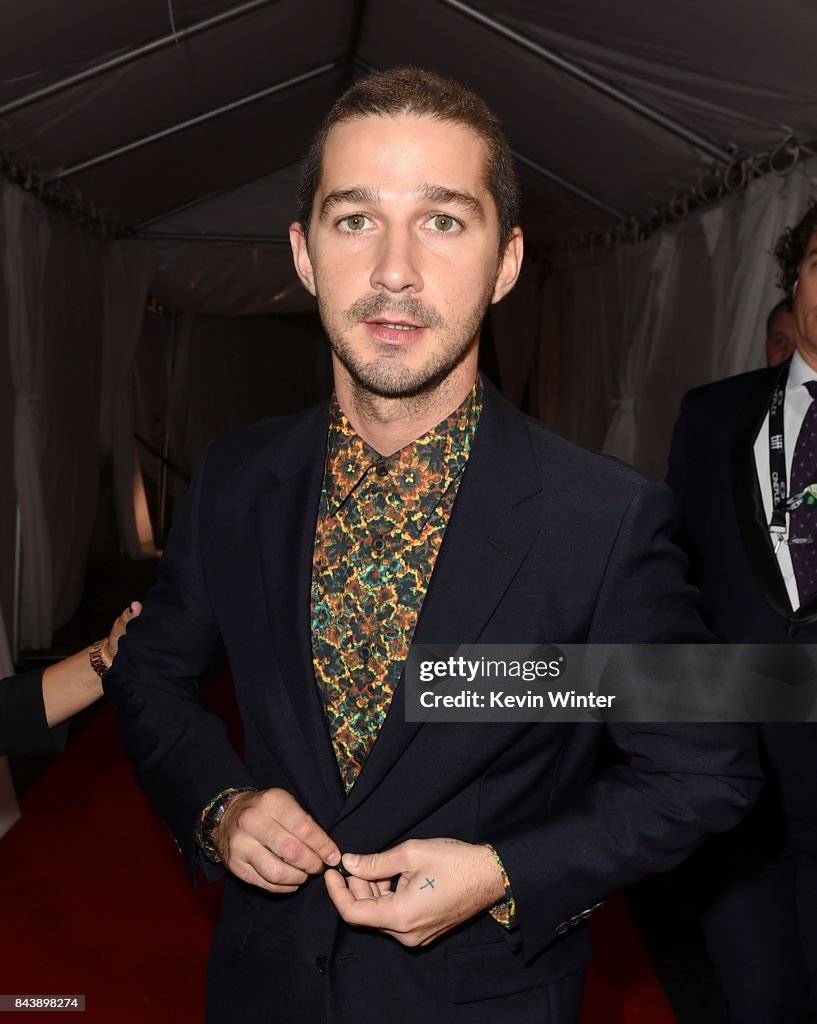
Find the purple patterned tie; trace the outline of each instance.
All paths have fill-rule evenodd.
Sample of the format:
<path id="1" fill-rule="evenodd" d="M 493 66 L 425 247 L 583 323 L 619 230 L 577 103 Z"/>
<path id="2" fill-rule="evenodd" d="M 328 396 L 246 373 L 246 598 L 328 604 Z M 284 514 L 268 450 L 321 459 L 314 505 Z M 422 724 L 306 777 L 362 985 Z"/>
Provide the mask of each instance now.
<path id="1" fill-rule="evenodd" d="M 790 513 L 789 548 L 801 603 L 809 599 L 817 590 L 817 518 L 817 505 L 808 505 L 804 503 Z M 810 484 L 817 482 L 817 401 L 817 381 L 808 381 L 806 386 L 812 399 L 799 432 L 793 455 L 789 492 L 793 497 Z M 810 539 L 812 543 L 791 543 L 796 538 Z"/>

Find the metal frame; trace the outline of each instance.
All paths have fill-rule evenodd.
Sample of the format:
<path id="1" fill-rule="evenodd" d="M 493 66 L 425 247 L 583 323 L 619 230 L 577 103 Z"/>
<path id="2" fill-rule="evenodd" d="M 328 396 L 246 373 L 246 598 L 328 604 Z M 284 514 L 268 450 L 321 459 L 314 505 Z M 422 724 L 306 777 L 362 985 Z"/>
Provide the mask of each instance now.
<path id="1" fill-rule="evenodd" d="M 77 85 L 162 50 L 178 44 L 197 35 L 268 6 L 281 0 L 250 0 L 244 3 L 182 29 L 159 38 L 29 93 L 20 96 L 0 105 L 0 117 L 8 115 L 34 103 L 60 93 Z"/>
<path id="2" fill-rule="evenodd" d="M 217 233 L 169 232 L 143 232 L 135 234 L 136 239 L 146 241 L 187 241 L 259 244 L 289 247 L 290 241 L 288 237 L 282 236 L 248 235 L 221 234 Z"/>
<path id="3" fill-rule="evenodd" d="M 611 99 L 683 140 L 721 163 L 728 164 L 733 162 L 735 154 L 731 149 L 714 141 L 697 131 L 668 116 L 658 109 L 622 90 L 565 57 L 527 38 L 519 33 L 460 0 L 437 0 L 442 4 L 460 13 L 528 51 L 551 65 L 568 74 Z"/>
<path id="4" fill-rule="evenodd" d="M 134 151 L 236 110 L 334 71 L 345 64 L 345 60 L 335 60 L 254 93 L 141 138 L 63 169 L 42 174 L 43 181 L 47 183 L 56 182 Z"/>
<path id="5" fill-rule="evenodd" d="M 630 216 L 626 211 L 587 191 L 517 152 L 512 150 L 513 157 L 521 165 L 535 172 L 563 189 L 580 198 L 589 204 L 617 219 L 625 219 Z"/>
<path id="6" fill-rule="evenodd" d="M 246 186 L 250 185 L 287 168 L 292 168 L 300 166 L 300 161 L 283 164 L 278 167 L 272 168 L 259 175 L 215 190 L 199 197 L 192 199 L 137 223 L 135 227 L 138 233 L 143 232 L 152 225 L 159 223 L 197 206 L 229 194 Z"/>
<path id="7" fill-rule="evenodd" d="M 591 205 L 616 218 L 627 218 L 631 215 L 601 198 L 553 172 L 515 150 L 511 150 L 514 159 L 523 166 L 531 170 L 572 194 L 582 199 Z M 369 73 L 381 70 L 378 66 L 373 65 L 356 55 L 354 61 L 361 69 Z"/>

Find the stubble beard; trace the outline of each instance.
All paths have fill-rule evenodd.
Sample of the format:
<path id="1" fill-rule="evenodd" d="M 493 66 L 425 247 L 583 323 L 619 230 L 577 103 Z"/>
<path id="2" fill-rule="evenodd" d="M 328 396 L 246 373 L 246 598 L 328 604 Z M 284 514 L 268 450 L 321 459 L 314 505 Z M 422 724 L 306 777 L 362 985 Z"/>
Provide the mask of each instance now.
<path id="1" fill-rule="evenodd" d="M 377 294 L 358 300 L 336 319 L 317 293 L 320 315 L 333 352 L 349 376 L 357 402 L 369 407 L 379 399 L 399 399 L 408 407 L 416 407 L 445 386 L 445 382 L 468 355 L 476 343 L 482 321 L 489 307 L 493 289 L 492 284 L 475 306 L 459 317 L 446 319 L 433 307 L 412 296 L 396 300 L 386 294 Z M 368 320 L 387 319 L 406 320 L 434 331 L 438 341 L 437 347 L 420 367 L 410 367 L 402 363 L 402 346 L 370 342 L 378 354 L 368 360 L 358 353 L 349 339 L 350 333 Z"/>

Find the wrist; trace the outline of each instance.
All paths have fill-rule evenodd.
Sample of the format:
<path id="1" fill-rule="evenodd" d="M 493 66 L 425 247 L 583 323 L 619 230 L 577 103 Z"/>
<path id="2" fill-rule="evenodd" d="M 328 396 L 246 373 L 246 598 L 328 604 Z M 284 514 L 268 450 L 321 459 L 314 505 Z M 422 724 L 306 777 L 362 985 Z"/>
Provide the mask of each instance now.
<path id="1" fill-rule="evenodd" d="M 507 878 L 500 860 L 493 847 L 489 844 L 483 844 L 479 846 L 484 882 L 484 890 L 487 898 L 491 899 L 490 907 L 505 898 L 508 886 Z"/>
<path id="2" fill-rule="evenodd" d="M 88 655 L 91 667 L 97 676 L 103 677 L 111 666 L 113 660 L 106 651 L 107 639 L 103 639 L 98 641 L 89 648 Z"/>
<path id="3" fill-rule="evenodd" d="M 220 792 L 208 802 L 200 814 L 196 830 L 196 843 L 208 859 L 215 863 L 221 863 L 223 859 L 220 840 L 226 818 L 229 827 L 228 809 L 232 808 L 234 813 L 238 813 L 242 799 L 258 792 L 254 787 L 228 787 Z"/>

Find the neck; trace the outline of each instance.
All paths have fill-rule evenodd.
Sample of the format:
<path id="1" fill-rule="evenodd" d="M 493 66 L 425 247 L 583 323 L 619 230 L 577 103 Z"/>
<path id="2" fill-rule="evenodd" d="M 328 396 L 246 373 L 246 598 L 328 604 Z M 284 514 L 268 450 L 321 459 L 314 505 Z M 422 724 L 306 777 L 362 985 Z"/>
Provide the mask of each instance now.
<path id="1" fill-rule="evenodd" d="M 343 366 L 333 359 L 335 389 L 339 406 L 357 434 L 378 453 L 385 456 L 391 455 L 423 435 L 449 416 L 465 399 L 472 389 L 477 371 L 476 352 L 473 358 L 465 358 L 443 381 L 432 389 L 409 397 L 385 398 L 368 391 L 351 378 Z"/>
<path id="2" fill-rule="evenodd" d="M 801 357 L 808 366 L 817 373 L 817 352 L 812 351 L 805 346 L 798 343 L 796 347 Z"/>

